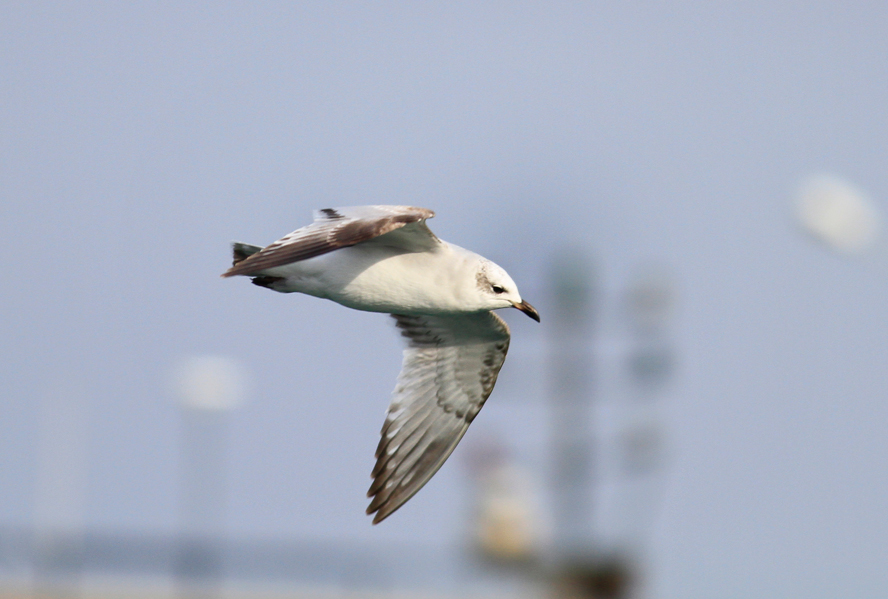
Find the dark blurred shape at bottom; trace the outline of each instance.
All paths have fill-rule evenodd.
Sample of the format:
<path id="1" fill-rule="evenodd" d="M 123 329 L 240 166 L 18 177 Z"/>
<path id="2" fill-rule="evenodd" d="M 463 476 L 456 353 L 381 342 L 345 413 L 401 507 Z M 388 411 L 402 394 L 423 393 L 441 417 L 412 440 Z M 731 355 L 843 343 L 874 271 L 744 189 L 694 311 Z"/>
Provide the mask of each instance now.
<path id="1" fill-rule="evenodd" d="M 631 596 L 636 570 L 632 561 L 618 556 L 601 556 L 566 561 L 552 574 L 551 599 L 623 599 Z"/>

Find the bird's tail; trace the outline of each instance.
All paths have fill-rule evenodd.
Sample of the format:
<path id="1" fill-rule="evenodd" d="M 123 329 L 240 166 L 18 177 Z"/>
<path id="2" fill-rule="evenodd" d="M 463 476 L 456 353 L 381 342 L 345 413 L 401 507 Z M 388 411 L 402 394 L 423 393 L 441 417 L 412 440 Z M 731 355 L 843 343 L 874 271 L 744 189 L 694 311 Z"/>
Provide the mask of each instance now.
<path id="1" fill-rule="evenodd" d="M 234 266 L 263 249 L 262 247 L 236 242 L 232 242 L 233 264 L 232 269 L 222 275 L 224 277 L 232 276 L 230 273 Z M 284 278 L 264 275 L 248 274 L 254 284 L 279 291 L 280 290 L 274 289 L 274 284 L 282 280 Z"/>
<path id="2" fill-rule="evenodd" d="M 232 242 L 233 265 L 236 265 L 250 256 L 262 250 L 262 247 L 236 242 Z"/>

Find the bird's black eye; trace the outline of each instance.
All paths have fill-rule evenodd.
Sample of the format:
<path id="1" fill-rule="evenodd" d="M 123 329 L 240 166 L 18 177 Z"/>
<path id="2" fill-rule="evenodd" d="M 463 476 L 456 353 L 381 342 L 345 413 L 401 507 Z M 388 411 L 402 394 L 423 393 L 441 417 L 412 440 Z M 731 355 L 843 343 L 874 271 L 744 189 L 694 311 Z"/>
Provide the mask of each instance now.
<path id="1" fill-rule="evenodd" d="M 492 285 L 492 291 L 497 294 L 500 294 L 505 292 L 504 288 L 498 285 Z"/>

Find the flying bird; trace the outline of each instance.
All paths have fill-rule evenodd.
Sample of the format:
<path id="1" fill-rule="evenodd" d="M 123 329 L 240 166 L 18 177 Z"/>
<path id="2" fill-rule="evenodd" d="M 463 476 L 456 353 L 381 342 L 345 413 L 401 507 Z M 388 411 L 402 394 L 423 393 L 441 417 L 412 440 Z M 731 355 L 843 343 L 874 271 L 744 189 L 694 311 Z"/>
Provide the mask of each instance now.
<path id="1" fill-rule="evenodd" d="M 257 285 L 283 293 L 298 292 L 334 301 L 352 309 L 391 314 L 407 343 L 397 384 L 382 428 L 368 497 L 372 498 L 367 510 L 376 525 L 400 507 L 424 486 L 448 458 L 491 393 L 509 347 L 510 333 L 508 326 L 493 310 L 514 307 L 539 322 L 539 312 L 522 298 L 513 280 L 501 267 L 479 255 L 437 238 L 425 223 L 435 212 L 423 208 L 403 206 L 365 206 L 315 210 L 314 221 L 264 248 L 240 243 L 233 243 L 234 265 L 221 276 L 246 275 Z"/>

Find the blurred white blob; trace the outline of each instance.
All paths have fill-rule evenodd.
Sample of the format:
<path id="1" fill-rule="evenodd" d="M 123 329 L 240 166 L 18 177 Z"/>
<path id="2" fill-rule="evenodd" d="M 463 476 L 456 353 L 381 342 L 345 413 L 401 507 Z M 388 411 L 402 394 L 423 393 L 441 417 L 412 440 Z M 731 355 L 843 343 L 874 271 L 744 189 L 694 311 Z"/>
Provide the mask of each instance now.
<path id="1" fill-rule="evenodd" d="M 481 492 L 476 537 L 479 548 L 488 557 L 498 561 L 520 561 L 532 559 L 538 544 L 537 516 L 532 496 L 532 490 L 528 474 L 514 465 L 503 465 L 495 466 L 486 472 L 481 483 Z"/>
<path id="2" fill-rule="evenodd" d="M 542 540 L 542 530 L 534 480 L 530 473 L 516 464 L 501 440 L 489 435 L 485 440 L 473 442 L 465 454 L 474 484 L 474 544 L 485 558 L 501 564 L 521 564 L 534 560 Z"/>
<path id="3" fill-rule="evenodd" d="M 833 175 L 820 174 L 809 177 L 802 182 L 796 198 L 797 216 L 805 230 L 834 250 L 847 254 L 858 253 L 873 245 L 880 231 L 881 225 L 880 215 L 875 205 L 867 194 L 847 181 Z"/>
<path id="4" fill-rule="evenodd" d="M 245 395 L 247 375 L 244 368 L 238 360 L 225 356 L 197 355 L 183 358 L 176 369 L 175 385 L 184 407 L 197 410 L 221 411 L 234 409 L 241 404 Z"/>

